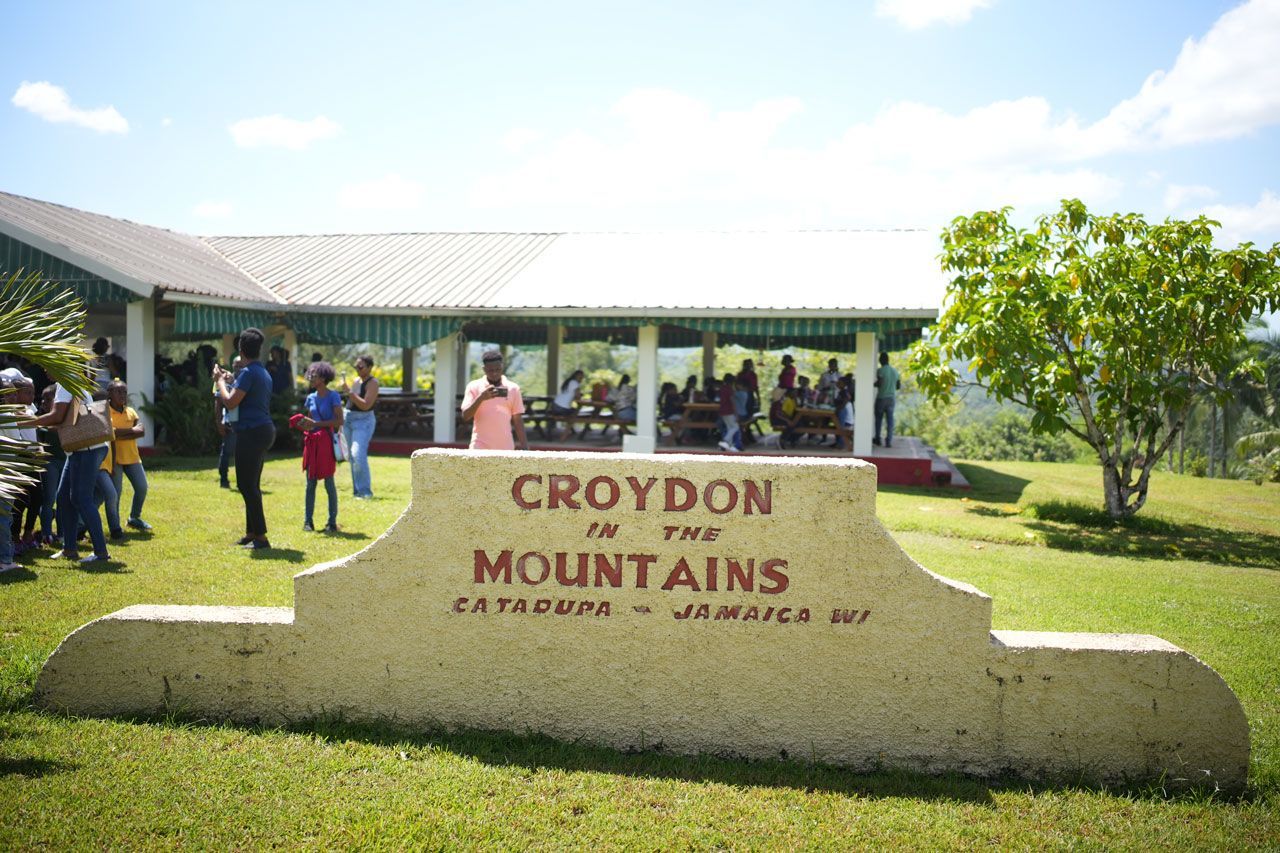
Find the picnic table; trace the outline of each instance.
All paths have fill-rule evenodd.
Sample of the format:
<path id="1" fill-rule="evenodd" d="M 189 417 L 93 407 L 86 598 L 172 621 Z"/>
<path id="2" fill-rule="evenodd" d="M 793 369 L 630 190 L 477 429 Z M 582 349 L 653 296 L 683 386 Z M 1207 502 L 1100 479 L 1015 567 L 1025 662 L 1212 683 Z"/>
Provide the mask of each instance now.
<path id="1" fill-rule="evenodd" d="M 386 429 L 387 434 L 394 434 L 400 427 L 409 431 L 420 429 L 429 433 L 433 430 L 434 416 L 434 405 L 432 399 L 413 394 L 397 394 L 384 391 L 379 395 L 375 409 L 378 420 L 378 427 Z"/>
<path id="2" fill-rule="evenodd" d="M 719 414 L 719 402 L 694 402 L 684 404 L 681 418 L 670 423 L 672 443 L 676 445 L 680 444 L 685 432 L 694 429 L 703 429 L 714 430 Z"/>
<path id="3" fill-rule="evenodd" d="M 526 411 L 524 417 L 526 424 L 537 430 L 545 438 L 551 438 L 557 421 L 565 423 L 570 432 L 562 438 L 566 441 L 571 435 L 578 439 L 585 438 L 593 427 L 600 427 L 603 435 L 611 427 L 617 427 L 619 437 L 629 433 L 635 421 L 620 419 L 613 415 L 611 404 L 606 401 L 581 401 L 573 414 L 550 413 L 549 406 L 554 397 L 544 396 L 524 397 Z M 581 428 L 575 432 L 574 426 Z"/>
<path id="4" fill-rule="evenodd" d="M 852 452 L 852 430 L 841 426 L 835 409 L 823 407 L 803 407 L 797 409 L 797 414 L 801 419 L 793 430 L 798 433 L 821 435 L 833 435 L 844 438 L 846 451 Z"/>

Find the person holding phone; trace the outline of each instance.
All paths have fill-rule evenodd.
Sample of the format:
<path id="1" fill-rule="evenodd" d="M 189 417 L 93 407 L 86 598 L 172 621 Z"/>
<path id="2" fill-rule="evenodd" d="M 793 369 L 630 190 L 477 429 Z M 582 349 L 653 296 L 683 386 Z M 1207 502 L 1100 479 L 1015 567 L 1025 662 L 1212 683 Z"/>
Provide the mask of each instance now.
<path id="1" fill-rule="evenodd" d="M 485 376 L 469 383 L 464 392 L 461 410 L 463 420 L 473 424 L 469 449 L 515 450 L 514 433 L 521 450 L 529 450 L 523 421 L 524 407 L 519 387 L 503 375 L 504 359 L 500 349 L 489 349 L 481 356 Z"/>

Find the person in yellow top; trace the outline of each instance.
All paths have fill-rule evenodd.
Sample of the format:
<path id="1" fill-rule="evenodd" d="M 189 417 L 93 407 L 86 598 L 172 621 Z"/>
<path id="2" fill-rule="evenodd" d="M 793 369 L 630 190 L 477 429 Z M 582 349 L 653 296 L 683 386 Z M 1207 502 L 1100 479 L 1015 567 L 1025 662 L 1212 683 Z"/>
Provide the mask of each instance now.
<path id="1" fill-rule="evenodd" d="M 111 476 L 115 491 L 116 509 L 114 515 L 119 518 L 119 501 L 122 495 L 123 478 L 127 476 L 133 489 L 131 511 L 127 521 L 129 527 L 145 531 L 153 529 L 142 517 L 143 506 L 147 495 L 148 484 L 136 440 L 144 435 L 145 430 L 135 410 L 128 405 L 128 391 L 125 383 L 117 378 L 108 385 L 109 412 L 115 432 L 111 453 L 108 458 L 111 463 Z"/>

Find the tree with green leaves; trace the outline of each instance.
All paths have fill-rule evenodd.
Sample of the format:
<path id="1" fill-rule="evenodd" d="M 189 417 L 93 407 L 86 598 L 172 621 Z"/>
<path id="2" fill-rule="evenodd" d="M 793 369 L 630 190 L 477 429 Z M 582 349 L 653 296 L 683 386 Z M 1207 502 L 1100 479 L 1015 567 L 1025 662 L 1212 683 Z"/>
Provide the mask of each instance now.
<path id="1" fill-rule="evenodd" d="M 71 291 L 60 289 L 44 280 L 38 273 L 27 275 L 17 272 L 0 281 L 0 352 L 38 364 L 52 379 L 75 393 L 93 390 L 87 368 L 91 355 L 81 344 L 85 320 L 85 306 Z M 0 436 L 0 497 L 12 500 L 43 470 L 43 454 L 37 445 Z M 0 403 L 0 428 L 12 428 L 22 413 L 19 406 Z"/>
<path id="2" fill-rule="evenodd" d="M 1138 214 L 1093 215 L 1079 200 L 1068 200 L 1028 231 L 1012 224 L 1010 208 L 957 217 L 943 233 L 942 267 L 953 274 L 939 322 L 912 353 L 911 367 L 920 388 L 933 400 L 949 400 L 959 380 L 951 360 L 969 360 L 976 385 L 998 400 L 1019 403 L 1032 411 L 1031 429 L 1052 434 L 1066 431 L 1089 443 L 1101 461 L 1106 510 L 1114 520 L 1133 516 L 1146 502 L 1151 470 L 1184 427 L 1192 401 L 1203 394 L 1224 403 L 1229 393 L 1221 380 L 1227 374 L 1261 375 L 1256 359 L 1236 360 L 1248 318 L 1280 306 L 1280 243 L 1263 252 L 1247 242 L 1231 250 L 1215 250 L 1211 239 L 1217 223 L 1205 218 L 1149 224 Z"/>

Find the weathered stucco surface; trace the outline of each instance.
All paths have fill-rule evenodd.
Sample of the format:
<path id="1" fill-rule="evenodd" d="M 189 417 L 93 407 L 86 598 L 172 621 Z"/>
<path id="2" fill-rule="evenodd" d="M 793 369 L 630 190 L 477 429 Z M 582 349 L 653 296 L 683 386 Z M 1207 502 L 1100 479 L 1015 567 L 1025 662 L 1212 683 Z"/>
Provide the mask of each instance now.
<path id="1" fill-rule="evenodd" d="M 131 607 L 90 623 L 69 636 L 45 665 L 36 687 L 39 705 L 84 714 L 183 712 L 281 724 L 329 713 L 409 724 L 531 730 L 614 745 L 766 757 L 786 754 L 860 768 L 879 766 L 1105 780 L 1160 777 L 1240 787 L 1248 762 L 1248 729 L 1240 703 L 1216 673 L 1184 651 L 1152 636 L 991 631 L 991 600 L 977 589 L 927 572 L 904 553 L 874 517 L 875 469 L 859 460 L 742 460 L 716 457 L 430 451 L 413 457 L 413 503 L 387 533 L 351 558 L 315 567 L 295 577 L 295 608 Z"/>

